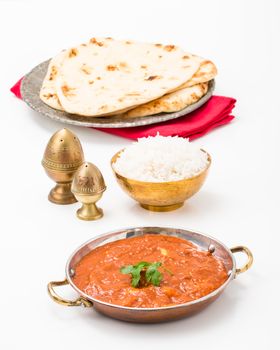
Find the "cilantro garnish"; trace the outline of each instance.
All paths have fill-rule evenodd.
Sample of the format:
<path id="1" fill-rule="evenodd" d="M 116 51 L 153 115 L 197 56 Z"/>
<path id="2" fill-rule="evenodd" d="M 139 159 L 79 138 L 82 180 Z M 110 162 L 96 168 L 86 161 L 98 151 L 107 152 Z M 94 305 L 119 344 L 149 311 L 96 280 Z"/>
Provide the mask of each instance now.
<path id="1" fill-rule="evenodd" d="M 157 262 L 151 263 L 143 261 L 137 264 L 124 266 L 120 269 L 120 272 L 124 274 L 131 274 L 132 277 L 131 284 L 134 288 L 149 284 L 153 284 L 155 286 L 159 286 L 161 281 L 163 277 L 161 272 L 157 269 L 163 264 L 161 262 Z M 165 269 L 167 272 L 171 274 L 171 272 L 166 269 Z"/>

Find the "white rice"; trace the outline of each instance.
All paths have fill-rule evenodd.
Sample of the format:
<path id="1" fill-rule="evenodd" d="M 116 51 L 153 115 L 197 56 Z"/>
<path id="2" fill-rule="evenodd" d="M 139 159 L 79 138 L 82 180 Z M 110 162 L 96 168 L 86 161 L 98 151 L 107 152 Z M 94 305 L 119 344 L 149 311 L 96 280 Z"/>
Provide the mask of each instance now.
<path id="1" fill-rule="evenodd" d="M 177 136 L 175 137 L 168 136 L 168 137 L 158 135 L 154 137 L 140 138 L 130 146 L 127 147 L 120 155 L 114 165 L 116 172 L 125 177 L 146 182 L 159 182 L 176 181 L 189 178 L 199 174 L 205 169 L 209 162 L 207 154 L 186 139 Z"/>

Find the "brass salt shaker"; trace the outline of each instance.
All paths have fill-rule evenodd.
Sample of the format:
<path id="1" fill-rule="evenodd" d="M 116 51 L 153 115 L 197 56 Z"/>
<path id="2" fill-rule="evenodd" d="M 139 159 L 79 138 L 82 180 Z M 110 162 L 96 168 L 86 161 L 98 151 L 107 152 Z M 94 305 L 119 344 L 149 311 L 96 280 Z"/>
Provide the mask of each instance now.
<path id="1" fill-rule="evenodd" d="M 77 201 L 71 190 L 71 185 L 73 177 L 77 169 L 84 162 L 84 156 L 81 144 L 77 136 L 68 129 L 64 128 L 56 132 L 50 139 L 45 150 L 42 162 L 44 168 L 49 177 L 57 183 L 55 187 L 50 192 L 48 198 L 51 202 L 58 204 L 70 204 Z"/>
<path id="2" fill-rule="evenodd" d="M 102 197 L 103 193 L 106 189 L 103 177 L 99 169 L 93 164 L 89 162 L 84 162 L 79 168 L 76 172 L 74 176 L 72 184 L 71 189 L 77 200 L 82 203 L 82 207 L 77 210 L 77 218 L 84 220 L 97 220 L 103 216 L 103 211 L 96 206 L 96 202 Z"/>

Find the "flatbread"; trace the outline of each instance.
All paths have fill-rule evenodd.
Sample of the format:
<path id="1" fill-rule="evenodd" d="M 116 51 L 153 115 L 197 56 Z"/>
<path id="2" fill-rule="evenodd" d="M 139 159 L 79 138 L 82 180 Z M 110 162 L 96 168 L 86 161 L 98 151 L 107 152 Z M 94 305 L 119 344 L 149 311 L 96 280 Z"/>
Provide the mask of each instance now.
<path id="1" fill-rule="evenodd" d="M 68 54 L 62 61 L 55 83 L 55 89 L 59 100 L 64 110 L 69 113 L 87 116 L 96 116 L 109 113 L 142 104 L 162 96 L 181 85 L 192 77 L 199 68 L 199 63 L 190 56 L 185 56 L 184 51 L 173 45 L 149 44 L 127 41 L 119 41 L 111 39 L 97 39 L 93 38 L 91 42 L 69 50 Z"/>
<path id="2" fill-rule="evenodd" d="M 68 54 L 69 50 L 64 50 L 52 59 L 49 64 L 47 73 L 44 79 L 40 93 L 41 100 L 47 104 L 52 108 L 60 110 L 64 110 L 60 103 L 56 92 L 55 85 L 56 79 L 59 74 L 59 69 L 62 62 L 66 55 Z M 212 80 L 217 74 L 217 70 L 214 63 L 201 57 L 187 53 L 184 55 L 189 55 L 195 58 L 198 62 L 200 66 L 192 78 L 174 90 L 175 91 L 198 84 Z M 135 108 L 132 106 L 121 110 L 102 114 L 99 116 L 110 116 L 116 114 L 124 113 L 129 110 Z"/>
<path id="3" fill-rule="evenodd" d="M 148 115 L 163 112 L 174 111 L 175 106 L 186 106 L 195 102 L 203 92 L 205 88 L 200 83 L 208 82 L 216 76 L 217 70 L 214 63 L 199 56 L 184 51 L 183 53 L 184 61 L 189 59 L 197 64 L 198 68 L 190 78 L 182 84 L 175 87 L 168 92 L 164 92 L 162 96 L 146 103 L 139 102 L 140 97 L 136 103 L 131 101 L 129 107 L 121 108 L 118 104 L 112 111 L 106 112 L 100 112 L 94 116 L 105 117 L 115 115 L 126 117 L 134 117 Z M 64 61 L 75 57 L 78 49 L 82 51 L 88 47 L 97 49 L 98 50 L 88 50 L 93 53 L 93 57 L 88 59 L 92 62 L 96 60 L 96 56 L 99 54 L 98 49 L 106 46 L 108 52 L 108 57 L 114 57 L 114 46 L 111 51 L 110 47 L 121 43 L 121 47 L 125 46 L 125 48 L 140 45 L 139 51 L 145 47 L 146 51 L 145 59 L 149 60 L 146 47 L 151 45 L 154 51 L 155 48 L 169 52 L 176 51 L 176 53 L 183 51 L 172 45 L 150 44 L 135 43 L 127 41 L 117 41 L 110 38 L 102 39 L 98 39 L 92 38 L 90 44 L 83 44 L 74 49 L 64 50 L 51 60 L 40 93 L 41 100 L 52 108 L 64 111 L 65 110 L 60 101 L 59 96 L 68 105 L 68 98 L 73 96 L 73 90 L 69 90 L 67 84 L 61 79 L 61 67 L 63 67 Z M 88 65 L 83 62 L 79 70 L 89 76 Z M 123 66 L 122 61 L 116 67 L 124 73 L 128 66 Z M 107 89 L 104 81 L 102 86 L 99 86 L 102 91 L 98 93 L 104 94 L 104 88 Z M 125 98 L 127 102 L 134 97 L 136 100 L 137 95 Z M 194 90 L 186 90 L 185 88 L 195 86 Z M 174 95 L 171 93 L 182 90 L 182 92 Z M 100 56 L 99 61 L 104 65 Z M 109 69 L 114 69 L 113 65 L 109 67 Z M 119 86 L 115 83 L 115 90 Z M 144 70 L 147 76 L 144 65 L 142 65 Z M 71 113 L 79 114 L 76 111 Z M 109 70 L 109 72 L 114 72 L 114 70 Z M 99 75 L 95 78 L 101 78 Z M 154 85 L 149 83 L 150 87 Z M 178 97 L 178 103 L 175 102 Z M 139 55 L 141 58 L 142 51 Z M 104 105 L 101 106 L 104 110 Z"/>
<path id="4" fill-rule="evenodd" d="M 118 117 L 128 118 L 141 117 L 162 113 L 169 113 L 179 111 L 196 102 L 203 96 L 205 95 L 208 90 L 208 82 L 203 83 L 184 88 L 168 94 L 158 99 L 152 101 L 146 104 L 142 105 L 130 110 L 123 114 Z"/>
<path id="5" fill-rule="evenodd" d="M 187 54 L 190 55 L 196 59 L 199 62 L 200 66 L 196 73 L 195 73 L 191 79 L 172 91 L 173 92 L 177 91 L 203 83 L 208 82 L 213 79 L 217 74 L 217 69 L 213 62 L 211 61 L 195 55 Z M 193 90 L 186 90 L 182 94 L 178 94 L 179 98 L 183 97 L 186 101 L 185 107 L 196 102 L 208 91 L 208 85 L 206 91 L 200 97 L 200 93 L 204 91 L 206 87 L 202 86 L 202 88 L 197 87 Z M 142 114 L 145 109 L 148 111 L 152 104 L 153 103 L 149 101 L 147 109 L 145 104 L 138 107 L 133 107 L 127 108 L 123 110 L 102 115 L 99 115 L 104 117 L 118 114 L 118 118 L 121 114 L 125 117 L 133 117 L 137 117 L 136 113 L 134 113 L 134 108 Z M 168 103 L 169 99 L 164 98 L 168 96 L 167 94 L 160 98 L 155 100 L 155 103 L 159 106 L 161 99 Z M 193 93 L 199 96 L 196 101 L 194 98 L 191 103 L 187 102 L 189 101 L 188 95 Z M 131 113 L 124 114 L 129 111 L 132 110 Z M 171 98 L 173 99 L 176 98 L 176 95 Z"/>
<path id="6" fill-rule="evenodd" d="M 68 53 L 68 51 L 64 50 L 57 55 L 53 58 L 51 60 L 49 64 L 47 72 L 42 84 L 42 86 L 40 92 L 40 99 L 45 103 L 51 107 L 58 110 L 64 110 L 62 106 L 61 105 L 56 92 L 55 85 L 56 80 L 59 73 L 59 70 L 62 62 Z"/>
<path id="7" fill-rule="evenodd" d="M 217 69 L 213 62 L 209 60 L 199 57 L 199 60 L 200 66 L 198 70 L 189 81 L 185 82 L 180 88 L 183 88 L 192 86 L 201 83 L 208 82 L 213 79 L 214 79 L 217 74 Z"/>

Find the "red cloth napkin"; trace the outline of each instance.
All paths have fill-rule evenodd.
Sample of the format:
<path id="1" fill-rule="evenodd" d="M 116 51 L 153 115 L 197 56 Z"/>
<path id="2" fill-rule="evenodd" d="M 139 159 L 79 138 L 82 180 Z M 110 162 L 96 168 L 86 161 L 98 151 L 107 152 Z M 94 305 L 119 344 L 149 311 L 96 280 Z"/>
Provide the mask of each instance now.
<path id="1" fill-rule="evenodd" d="M 95 128 L 95 129 L 126 138 L 132 139 L 136 139 L 141 137 L 154 136 L 158 133 L 164 136 L 173 136 L 177 135 L 183 137 L 189 138 L 191 140 L 202 136 L 215 128 L 229 123 L 234 117 L 231 113 L 235 105 L 236 99 L 222 96 L 212 96 L 203 106 L 191 113 L 176 119 L 160 123 L 137 127 L 121 128 Z M 21 98 L 20 88 L 21 78 L 10 90 L 19 98 Z"/>
<path id="2" fill-rule="evenodd" d="M 15 94 L 15 96 L 21 99 L 22 98 L 21 95 L 20 89 L 22 78 L 10 89 L 11 92 Z"/>

